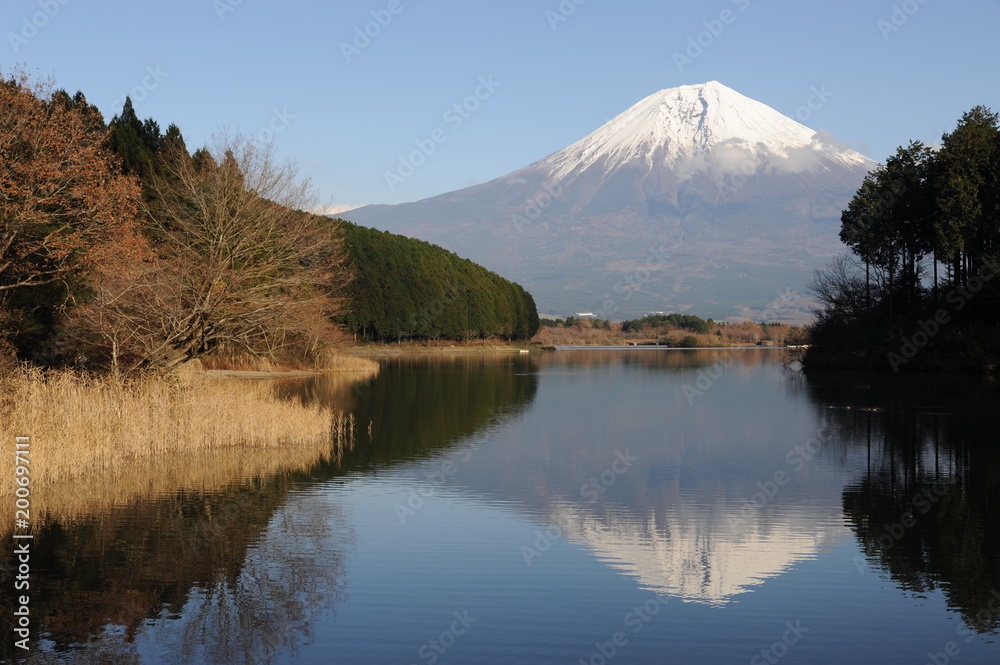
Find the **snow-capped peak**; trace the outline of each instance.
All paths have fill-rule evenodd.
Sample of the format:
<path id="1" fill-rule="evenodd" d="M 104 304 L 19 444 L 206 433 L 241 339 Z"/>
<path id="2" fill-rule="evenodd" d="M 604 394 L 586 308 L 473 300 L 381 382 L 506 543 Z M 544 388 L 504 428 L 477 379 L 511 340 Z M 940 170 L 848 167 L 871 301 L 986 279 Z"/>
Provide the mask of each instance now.
<path id="1" fill-rule="evenodd" d="M 773 168 L 801 170 L 818 164 L 822 156 L 852 167 L 871 161 L 857 152 L 831 144 L 813 130 L 761 103 L 744 96 L 716 81 L 703 84 L 682 86 L 660 91 L 644 99 L 580 141 L 541 160 L 537 165 L 546 167 L 553 177 L 561 178 L 598 164 L 606 173 L 629 163 L 665 166 L 683 173 L 707 168 L 710 163 L 731 170 L 744 167 L 739 162 L 758 164 L 769 163 Z M 782 166 L 781 162 L 790 160 L 793 164 Z"/>

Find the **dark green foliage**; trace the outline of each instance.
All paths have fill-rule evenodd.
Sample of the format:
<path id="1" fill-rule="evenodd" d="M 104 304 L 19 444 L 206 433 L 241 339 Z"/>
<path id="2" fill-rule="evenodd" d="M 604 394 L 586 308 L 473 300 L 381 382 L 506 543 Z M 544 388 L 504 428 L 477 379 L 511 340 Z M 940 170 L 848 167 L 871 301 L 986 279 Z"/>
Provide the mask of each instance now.
<path id="1" fill-rule="evenodd" d="M 642 332 L 648 329 L 656 330 L 665 327 L 671 327 L 689 331 L 698 334 L 707 334 L 710 329 L 710 323 L 696 316 L 673 313 L 668 315 L 648 315 L 642 318 L 623 322 L 623 332 Z"/>
<path id="2" fill-rule="evenodd" d="M 71 98 L 65 90 L 59 89 L 53 93 L 50 103 L 53 106 L 60 105 L 67 109 L 75 109 L 81 111 L 88 121 L 90 131 L 100 132 L 105 130 L 105 124 L 102 115 L 97 107 L 89 103 L 84 95 L 80 90 Z"/>
<path id="3" fill-rule="evenodd" d="M 562 319 L 540 319 L 540 325 L 544 327 L 561 328 L 570 328 L 580 326 L 588 327 L 592 329 L 612 330 L 612 326 L 611 322 L 607 320 L 599 318 L 589 318 L 591 317 L 577 318 L 572 316 L 564 320 Z"/>
<path id="4" fill-rule="evenodd" d="M 65 343 L 59 331 L 60 304 L 66 301 L 68 292 L 82 293 L 85 289 L 78 279 L 64 283 L 51 283 L 29 289 L 13 290 L 5 295 L 0 314 L 0 323 L 10 344 L 16 349 L 20 358 L 30 360 L 42 367 L 66 361 L 71 354 L 63 347 Z M 59 349 L 54 346 L 58 341 Z"/>
<path id="5" fill-rule="evenodd" d="M 122 159 L 122 169 L 125 174 L 137 176 L 146 181 L 155 171 L 157 154 L 163 146 L 164 140 L 160 133 L 159 125 L 151 117 L 141 122 L 135 112 L 130 98 L 127 97 L 121 114 L 114 117 L 109 124 L 110 132 L 110 147 Z"/>
<path id="6" fill-rule="evenodd" d="M 1000 117 L 981 105 L 964 114 L 953 132 L 943 136 L 941 149 L 934 151 L 915 141 L 900 149 L 870 173 L 842 215 L 841 239 L 858 258 L 855 266 L 850 258 L 841 258 L 817 274 L 811 286 L 822 305 L 811 333 L 810 362 L 814 365 L 844 365 L 914 369 L 985 368 L 995 365 L 1000 333 L 1000 248 Z"/>
<path id="7" fill-rule="evenodd" d="M 347 288 L 347 313 L 337 319 L 348 331 L 372 340 L 395 341 L 406 339 L 440 339 L 463 340 L 492 337 L 507 339 L 530 339 L 540 326 L 534 299 L 522 287 L 446 250 L 422 241 L 342 222 L 346 250 L 356 277 Z"/>

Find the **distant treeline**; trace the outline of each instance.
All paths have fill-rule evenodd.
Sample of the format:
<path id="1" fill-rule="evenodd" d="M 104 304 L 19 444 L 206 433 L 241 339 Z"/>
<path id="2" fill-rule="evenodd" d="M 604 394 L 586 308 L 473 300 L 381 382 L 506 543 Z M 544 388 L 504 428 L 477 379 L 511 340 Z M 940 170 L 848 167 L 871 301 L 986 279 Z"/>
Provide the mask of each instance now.
<path id="1" fill-rule="evenodd" d="M 700 334 L 707 334 L 716 323 L 711 319 L 705 320 L 697 316 L 676 313 L 668 314 L 655 314 L 647 315 L 639 319 L 624 320 L 620 325 L 620 331 L 624 333 L 641 333 L 645 332 L 676 329 L 685 330 Z M 611 330 L 613 324 L 609 321 L 603 319 L 586 317 L 581 319 L 570 317 L 566 319 L 541 319 L 542 326 L 571 328 L 582 320 L 588 320 L 591 328 L 599 328 Z"/>
<path id="2" fill-rule="evenodd" d="M 346 312 L 336 319 L 347 331 L 371 340 L 386 341 L 437 339 L 466 340 L 496 337 L 508 340 L 531 338 L 538 330 L 539 320 L 534 299 L 521 286 L 447 250 L 426 242 L 341 221 L 340 225 L 349 262 L 355 276 L 345 290 Z"/>
<path id="3" fill-rule="evenodd" d="M 534 341 L 544 345 L 619 345 L 627 343 L 656 344 L 663 346 L 686 348 L 757 344 L 763 340 L 776 345 L 799 345 L 805 343 L 805 334 L 802 328 L 779 323 L 753 322 L 732 323 L 720 322 L 688 314 L 672 313 L 668 314 L 653 314 L 619 323 L 597 318 L 588 317 L 560 319 L 541 319 L 542 328 Z"/>
<path id="4" fill-rule="evenodd" d="M 642 332 L 648 329 L 655 330 L 666 327 L 673 327 L 699 334 L 707 334 L 716 323 L 711 319 L 705 320 L 695 315 L 688 315 L 676 313 L 665 315 L 658 314 L 645 316 L 640 319 L 631 320 L 623 322 L 623 332 Z"/>
<path id="5" fill-rule="evenodd" d="M 868 176 L 842 215 L 841 238 L 854 255 L 837 259 L 827 270 L 818 272 L 811 287 L 823 305 L 811 334 L 812 347 L 806 359 L 811 366 L 848 366 L 885 369 L 991 370 L 1000 354 L 1000 280 L 994 279 L 1000 271 L 1000 126 L 997 114 L 979 105 L 963 115 L 954 131 L 944 135 L 940 147 L 930 148 L 917 141 L 899 149 Z"/>

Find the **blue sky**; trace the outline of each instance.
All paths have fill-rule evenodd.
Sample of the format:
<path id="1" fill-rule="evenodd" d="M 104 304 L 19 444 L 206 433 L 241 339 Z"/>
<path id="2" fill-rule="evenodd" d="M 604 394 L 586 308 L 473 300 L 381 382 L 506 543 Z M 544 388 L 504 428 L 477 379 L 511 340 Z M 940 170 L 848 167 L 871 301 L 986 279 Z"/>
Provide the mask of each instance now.
<path id="1" fill-rule="evenodd" d="M 644 0 L 508 0 L 501 2 L 405 0 L 276 1 L 262 0 L 178 0 L 170 2 L 59 0 L 5 0 L 0 7 L 0 65 L 5 73 L 20 62 L 73 92 L 80 89 L 110 118 L 131 91 L 139 116 L 179 125 L 191 148 L 199 145 L 223 125 L 273 137 L 280 156 L 297 162 L 326 202 L 344 205 L 416 200 L 499 177 L 574 142 L 641 99 L 663 88 L 715 80 L 831 134 L 878 161 L 911 139 L 934 141 L 976 103 L 1000 110 L 1000 2 L 996 0 L 841 0 L 837 2 L 738 0 L 671 2 Z M 430 155 L 402 182 L 387 183 L 386 172 L 398 169 L 400 157 L 417 150 L 419 141 Z M 802 111 L 815 87 L 827 97 L 815 110 Z"/>

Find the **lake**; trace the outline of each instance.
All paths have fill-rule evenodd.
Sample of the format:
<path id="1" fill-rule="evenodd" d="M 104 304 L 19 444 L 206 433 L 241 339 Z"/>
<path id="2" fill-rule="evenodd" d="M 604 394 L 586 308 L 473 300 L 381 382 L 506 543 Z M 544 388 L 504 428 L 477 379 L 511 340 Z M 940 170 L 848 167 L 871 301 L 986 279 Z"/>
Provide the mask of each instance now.
<path id="1" fill-rule="evenodd" d="M 335 375 L 277 387 L 290 399 L 320 400 L 355 414 L 354 446 L 317 455 L 282 455 L 256 471 L 244 461 L 193 460 L 198 469 L 233 467 L 233 476 L 210 481 L 195 477 L 176 490 L 136 490 L 98 510 L 53 514 L 33 542 L 33 619 L 46 636 L 28 662 L 135 663 L 455 664 L 836 663 L 1000 663 L 1000 469 L 997 383 L 982 378 L 811 374 L 786 368 L 783 349 L 683 350 L 640 348 L 487 355 L 443 354 L 388 357 L 378 378 L 357 384 Z M 11 556 L 6 550 L 0 603 L 12 607 Z M 4 614 L 2 658 L 14 661 L 9 613 Z"/>

